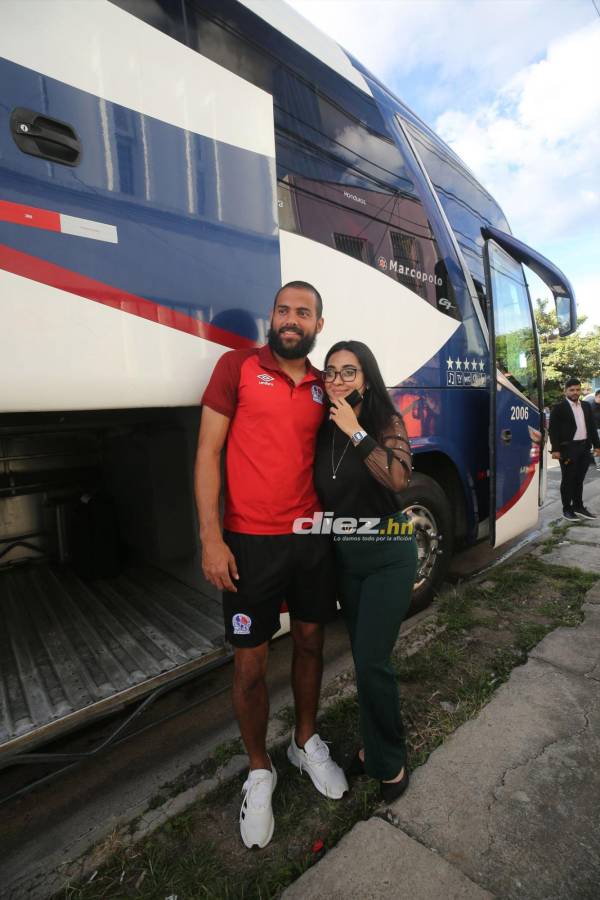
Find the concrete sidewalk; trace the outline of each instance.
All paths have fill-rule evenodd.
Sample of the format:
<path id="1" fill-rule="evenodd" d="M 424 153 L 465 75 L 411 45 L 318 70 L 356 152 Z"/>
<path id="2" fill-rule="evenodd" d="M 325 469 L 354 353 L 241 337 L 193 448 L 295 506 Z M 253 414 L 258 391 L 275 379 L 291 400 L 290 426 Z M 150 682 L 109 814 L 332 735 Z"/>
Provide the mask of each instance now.
<path id="1" fill-rule="evenodd" d="M 516 669 L 477 717 L 460 727 L 414 774 L 408 791 L 391 809 L 355 826 L 343 840 L 282 895 L 287 900 L 408 897 L 412 900 L 478 900 L 489 897 L 510 900 L 594 900 L 600 899 L 600 582 L 585 596 L 584 620 L 577 628 L 557 628 L 530 652 L 528 663 Z M 600 572 L 600 519 L 569 530 L 566 540 L 543 558 L 546 562 Z M 600 503 L 595 499 L 594 512 L 600 512 Z"/>

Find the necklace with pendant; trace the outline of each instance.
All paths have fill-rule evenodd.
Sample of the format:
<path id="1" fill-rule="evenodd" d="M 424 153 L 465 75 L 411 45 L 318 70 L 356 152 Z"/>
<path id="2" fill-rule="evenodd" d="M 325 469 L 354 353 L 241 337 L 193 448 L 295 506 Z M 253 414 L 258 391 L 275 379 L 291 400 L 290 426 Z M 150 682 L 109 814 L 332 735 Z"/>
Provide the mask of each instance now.
<path id="1" fill-rule="evenodd" d="M 349 438 L 345 447 L 336 465 L 334 462 L 335 433 L 337 429 L 335 427 L 332 435 L 331 454 L 331 459 L 332 479 L 336 479 L 336 474 L 342 462 L 346 452 L 351 442 L 351 438 Z"/>

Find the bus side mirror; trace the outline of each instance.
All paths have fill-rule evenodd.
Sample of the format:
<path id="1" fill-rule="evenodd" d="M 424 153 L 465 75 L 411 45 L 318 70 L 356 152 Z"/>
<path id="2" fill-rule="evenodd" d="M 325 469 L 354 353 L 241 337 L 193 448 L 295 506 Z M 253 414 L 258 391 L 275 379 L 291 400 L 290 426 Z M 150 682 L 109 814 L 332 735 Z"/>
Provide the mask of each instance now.
<path id="1" fill-rule="evenodd" d="M 550 261 L 512 235 L 503 232 L 490 226 L 481 227 L 481 233 L 485 241 L 492 239 L 510 256 L 516 261 L 530 268 L 547 286 L 551 290 L 554 297 L 558 324 L 559 335 L 564 337 L 574 332 L 577 327 L 577 319 L 575 295 L 567 277 Z"/>
<path id="2" fill-rule="evenodd" d="M 569 295 L 555 295 L 555 303 L 559 334 L 561 336 L 566 336 L 574 332 L 577 327 L 576 313 L 574 300 Z"/>

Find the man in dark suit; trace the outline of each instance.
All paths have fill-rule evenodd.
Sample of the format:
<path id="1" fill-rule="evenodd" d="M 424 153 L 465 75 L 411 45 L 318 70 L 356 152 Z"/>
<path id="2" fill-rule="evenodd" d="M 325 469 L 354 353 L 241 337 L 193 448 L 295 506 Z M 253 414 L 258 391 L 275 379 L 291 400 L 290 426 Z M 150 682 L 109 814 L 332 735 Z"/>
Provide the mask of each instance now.
<path id="1" fill-rule="evenodd" d="M 600 437 L 600 388 L 593 393 L 585 397 L 584 401 L 588 403 L 592 411 L 592 418 L 599 437 Z M 597 471 L 600 471 L 600 456 L 595 456 L 595 466 Z"/>
<path id="2" fill-rule="evenodd" d="M 589 405 L 580 401 L 581 383 L 578 379 L 572 377 L 567 380 L 565 386 L 565 398 L 553 406 L 550 416 L 549 429 L 552 457 L 560 460 L 562 476 L 560 491 L 563 507 L 563 518 L 574 522 L 578 518 L 593 519 L 597 517 L 583 505 L 582 491 L 584 479 L 588 468 L 590 449 L 593 444 L 595 456 L 600 455 L 600 442 Z"/>

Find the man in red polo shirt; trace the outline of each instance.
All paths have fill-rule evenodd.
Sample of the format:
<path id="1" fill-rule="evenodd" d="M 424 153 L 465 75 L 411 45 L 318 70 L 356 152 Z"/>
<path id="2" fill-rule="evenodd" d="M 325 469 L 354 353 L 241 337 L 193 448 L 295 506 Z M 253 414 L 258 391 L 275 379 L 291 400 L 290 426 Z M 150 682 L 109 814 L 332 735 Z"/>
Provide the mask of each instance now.
<path id="1" fill-rule="evenodd" d="M 265 748 L 269 705 L 265 676 L 269 641 L 280 627 L 279 612 L 282 601 L 287 600 L 293 641 L 292 681 L 297 721 L 288 752 L 289 761 L 308 773 L 320 793 L 338 800 L 348 788 L 346 777 L 315 730 L 322 671 L 323 625 L 335 616 L 335 575 L 328 536 L 292 533 L 295 518 L 311 516 L 320 509 L 312 478 L 316 436 L 325 412 L 321 374 L 306 358 L 323 326 L 321 297 L 314 287 L 298 280 L 281 287 L 275 298 L 267 345 L 257 349 L 227 352 L 218 360 L 202 400 L 203 408 L 196 465 L 195 484 L 203 552 L 202 563 L 205 577 L 222 591 L 226 636 L 235 648 L 233 701 L 250 764 L 240 816 L 241 836 L 247 847 L 264 847 L 271 839 L 274 827 L 271 798 L 278 777 Z M 221 452 L 226 445 L 224 533 L 220 528 Z"/>

